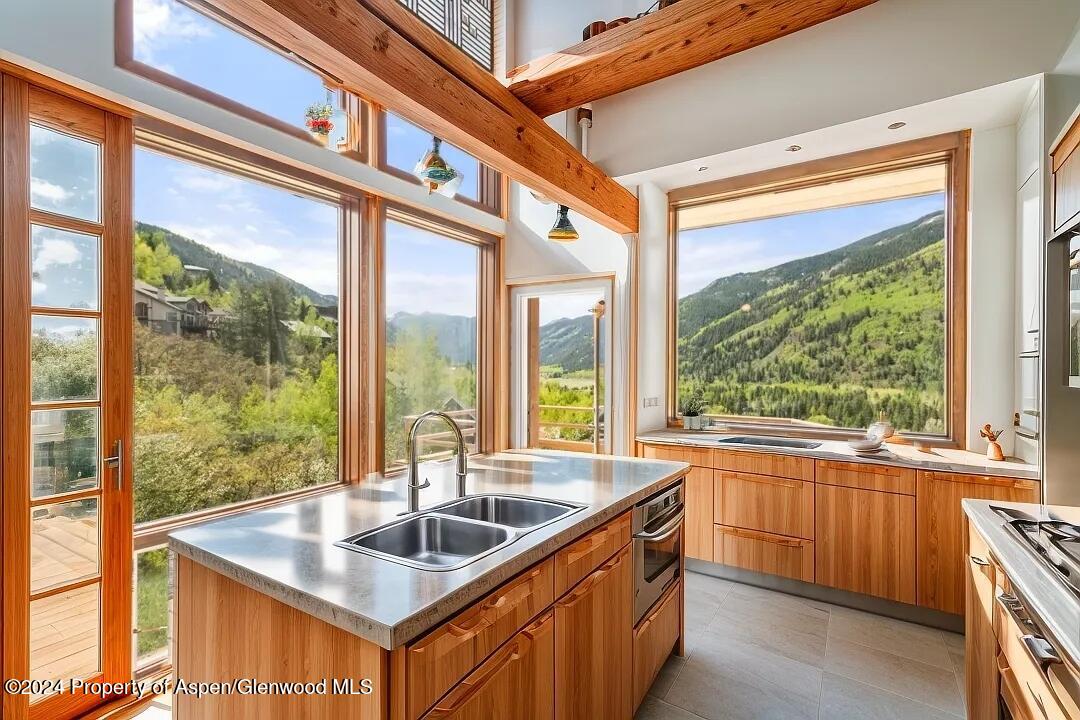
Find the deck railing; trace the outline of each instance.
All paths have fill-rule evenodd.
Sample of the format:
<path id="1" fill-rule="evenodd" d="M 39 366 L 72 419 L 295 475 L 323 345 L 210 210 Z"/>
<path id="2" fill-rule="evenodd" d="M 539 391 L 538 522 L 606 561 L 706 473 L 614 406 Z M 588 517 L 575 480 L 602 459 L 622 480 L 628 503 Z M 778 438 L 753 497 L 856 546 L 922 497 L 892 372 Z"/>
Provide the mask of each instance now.
<path id="1" fill-rule="evenodd" d="M 543 419 L 559 412 L 586 413 L 593 417 L 594 411 L 593 407 L 556 405 L 538 405 L 537 408 L 540 412 L 540 419 L 537 424 L 540 429 L 537 445 L 543 449 L 550 449 L 569 450 L 583 452 L 592 452 L 594 448 L 594 437 L 595 427 L 594 422 L 551 420 Z M 570 439 L 561 437 L 562 430 L 581 430 L 588 431 L 584 439 Z M 602 406 L 599 411 L 604 412 Z"/>

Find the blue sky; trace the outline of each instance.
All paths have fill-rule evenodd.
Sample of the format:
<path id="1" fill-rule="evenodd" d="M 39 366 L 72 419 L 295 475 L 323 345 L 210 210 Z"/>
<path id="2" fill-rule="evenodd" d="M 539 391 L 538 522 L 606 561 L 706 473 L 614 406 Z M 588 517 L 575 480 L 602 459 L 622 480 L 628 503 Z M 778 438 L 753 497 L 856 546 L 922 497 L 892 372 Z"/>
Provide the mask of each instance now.
<path id="1" fill-rule="evenodd" d="M 337 295 L 336 211 L 328 206 L 272 188 L 139 149 L 135 161 L 135 219 L 171 229 L 228 256 L 270 267 L 320 292 Z M 320 78 L 307 69 L 210 20 L 174 0 L 135 0 L 135 58 L 286 122 L 302 127 L 307 106 L 327 98 Z M 470 285 L 475 289 L 476 250 L 402 225 L 394 225 L 388 235 L 388 310 L 420 312 L 424 310 L 475 315 L 476 293 L 463 293 Z M 409 172 L 431 144 L 430 134 L 392 115 L 388 120 L 388 162 Z M 443 156 L 466 176 L 460 192 L 476 197 L 476 161 L 457 148 L 443 144 Z"/>
<path id="2" fill-rule="evenodd" d="M 678 296 L 683 297 L 699 290 L 717 278 L 765 269 L 796 259 L 820 254 L 944 208 L 944 195 L 936 194 L 797 214 L 682 232 L 679 236 L 678 256 Z"/>

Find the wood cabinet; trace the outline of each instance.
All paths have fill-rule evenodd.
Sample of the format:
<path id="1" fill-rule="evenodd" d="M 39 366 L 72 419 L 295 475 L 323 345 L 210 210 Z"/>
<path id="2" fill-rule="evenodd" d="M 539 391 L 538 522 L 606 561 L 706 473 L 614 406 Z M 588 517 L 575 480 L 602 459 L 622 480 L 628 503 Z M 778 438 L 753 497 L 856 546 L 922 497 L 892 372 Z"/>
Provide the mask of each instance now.
<path id="1" fill-rule="evenodd" d="M 810 481 L 814 481 L 814 459 L 790 455 L 763 453 L 738 450 L 722 450 L 718 449 L 713 451 L 712 466 L 717 469 L 788 478 Z"/>
<path id="2" fill-rule="evenodd" d="M 793 479 L 717 470 L 714 474 L 715 485 L 714 498 L 714 516 L 718 523 L 729 526 L 809 539 L 814 539 L 814 483 Z"/>
<path id="3" fill-rule="evenodd" d="M 1080 216 L 1080 119 L 1078 119 L 1066 134 L 1061 142 L 1052 153 L 1052 168 L 1053 172 L 1052 187 L 1053 227 L 1056 233 L 1072 225 Z"/>
<path id="4" fill-rule="evenodd" d="M 554 559 L 555 581 L 555 596 L 559 597 L 585 577 L 594 571 L 597 567 L 630 541 L 631 529 L 631 513 L 625 513 L 619 517 L 562 549 L 556 553 Z"/>
<path id="5" fill-rule="evenodd" d="M 549 611 L 516 635 L 464 679 L 429 712 L 424 716 L 425 720 L 550 720 L 553 716 L 555 657 L 555 620 L 553 611 Z"/>
<path id="6" fill-rule="evenodd" d="M 446 692 L 462 679 L 501 644 L 554 602 L 554 560 L 551 557 L 507 583 L 409 646 L 406 653 L 407 693 L 407 717 L 417 718 Z"/>
<path id="7" fill-rule="evenodd" d="M 814 542 L 808 540 L 752 530 L 716 525 L 714 535 L 714 557 L 716 561 L 734 567 L 791 578 L 814 583 Z"/>
<path id="8" fill-rule="evenodd" d="M 684 522 L 685 556 L 708 561 L 713 561 L 714 485 L 714 472 L 711 468 L 693 467 L 684 479 L 684 502 L 686 513 Z"/>
<path id="9" fill-rule="evenodd" d="M 818 485 L 816 491 L 815 571 L 817 584 L 912 604 L 915 597 L 915 500 L 912 496 L 846 487 Z"/>
<path id="10" fill-rule="evenodd" d="M 916 472 L 912 469 L 878 464 L 856 463 L 829 461 L 817 461 L 815 477 L 818 484 L 823 484 L 911 495 L 915 494 Z"/>
<path id="11" fill-rule="evenodd" d="M 965 617 L 965 640 L 968 651 L 965 661 L 965 685 L 969 720 L 998 720 L 999 669 L 996 662 L 997 646 L 993 623 L 995 591 L 994 568 L 987 548 L 979 533 L 966 528 L 968 540 L 968 555 L 965 559 L 966 573 L 966 603 L 970 610 Z"/>
<path id="12" fill-rule="evenodd" d="M 917 605 L 957 614 L 964 612 L 966 554 L 963 547 L 965 540 L 961 499 L 968 498 L 1016 502 L 1039 503 L 1039 484 L 1035 481 L 989 476 L 919 471 L 917 475 L 916 539 L 917 571 Z"/>
<path id="13" fill-rule="evenodd" d="M 603 718 L 613 720 L 630 720 L 633 710 L 632 664 L 633 660 L 633 611 L 632 607 L 633 577 L 631 549 L 628 544 L 612 558 L 584 579 L 555 605 L 555 720 L 579 720 L 585 718 Z"/>
<path id="14" fill-rule="evenodd" d="M 641 444 L 640 456 L 645 458 L 684 462 L 693 466 L 704 467 L 712 467 L 712 450 L 707 448 L 680 446 L 659 445 Z"/>
<path id="15" fill-rule="evenodd" d="M 634 699 L 633 708 L 635 713 L 673 649 L 681 633 L 682 625 L 682 585 L 675 582 L 634 630 L 633 649 L 633 687 Z"/>

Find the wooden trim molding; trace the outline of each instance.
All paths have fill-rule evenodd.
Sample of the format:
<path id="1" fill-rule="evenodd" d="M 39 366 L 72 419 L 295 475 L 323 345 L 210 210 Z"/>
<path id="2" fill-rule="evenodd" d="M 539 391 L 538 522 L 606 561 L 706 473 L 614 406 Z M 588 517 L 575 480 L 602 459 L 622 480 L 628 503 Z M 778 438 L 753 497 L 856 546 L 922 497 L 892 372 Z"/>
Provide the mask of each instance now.
<path id="1" fill-rule="evenodd" d="M 793 190 L 897 170 L 940 164 L 947 166 L 946 192 L 946 344 L 945 407 L 947 428 L 944 435 L 905 434 L 895 437 L 891 442 L 927 441 L 931 444 L 965 448 L 967 439 L 967 351 L 968 309 L 967 305 L 968 217 L 970 175 L 970 130 L 964 130 L 720 180 L 669 191 L 668 303 L 667 362 L 667 402 L 669 425 L 679 425 L 677 382 L 678 378 L 677 347 L 678 339 L 677 254 L 679 209 L 774 192 Z M 853 436 L 854 430 L 842 428 L 817 428 L 780 418 L 724 416 L 721 420 L 741 425 L 752 431 L 786 433 L 809 437 L 844 438 Z"/>

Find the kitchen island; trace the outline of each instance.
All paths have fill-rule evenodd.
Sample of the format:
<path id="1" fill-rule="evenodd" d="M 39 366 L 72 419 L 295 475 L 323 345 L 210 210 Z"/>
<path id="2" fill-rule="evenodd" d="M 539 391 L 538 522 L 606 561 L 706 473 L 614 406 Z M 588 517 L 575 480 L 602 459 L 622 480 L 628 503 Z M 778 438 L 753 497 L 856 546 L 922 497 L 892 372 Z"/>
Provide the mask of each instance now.
<path id="1" fill-rule="evenodd" d="M 652 680 L 658 667 L 632 667 L 632 643 L 648 643 L 640 657 L 667 657 L 655 651 L 654 636 L 668 644 L 673 626 L 681 636 L 681 580 L 668 590 L 652 612 L 634 628 L 629 512 L 637 502 L 676 482 L 687 471 L 686 463 L 592 456 L 552 451 L 521 451 L 471 458 L 467 486 L 469 495 L 493 493 L 568 501 L 582 507 L 457 570 L 428 571 L 336 546 L 344 538 L 397 520 L 406 509 L 405 477 L 376 478 L 348 488 L 179 531 L 170 536 L 170 549 L 176 554 L 174 652 L 177 677 L 189 682 L 226 682 L 248 677 L 263 682 L 352 680 L 355 696 L 314 687 L 314 694 L 175 696 L 177 717 L 350 717 L 365 718 L 470 717 L 496 694 L 509 693 L 501 717 L 533 717 L 538 703 L 583 703 L 593 711 L 616 707 L 615 716 L 630 716 L 637 692 Z M 431 486 L 421 494 L 422 508 L 454 498 L 452 474 L 431 470 Z M 550 665 L 553 676 L 560 665 L 565 669 L 579 665 L 580 672 L 542 682 Z M 595 682 L 605 663 L 618 673 L 611 683 Z M 609 651 L 593 658 L 591 648 Z"/>

